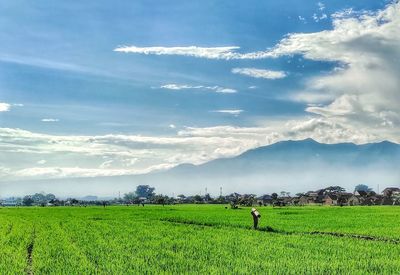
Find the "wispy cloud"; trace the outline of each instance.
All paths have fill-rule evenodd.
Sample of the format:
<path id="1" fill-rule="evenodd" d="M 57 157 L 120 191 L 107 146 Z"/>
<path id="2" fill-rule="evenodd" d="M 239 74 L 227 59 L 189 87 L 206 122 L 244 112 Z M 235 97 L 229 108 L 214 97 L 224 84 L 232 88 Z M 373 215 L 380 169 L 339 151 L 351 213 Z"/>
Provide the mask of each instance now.
<path id="1" fill-rule="evenodd" d="M 224 109 L 220 110 L 216 110 L 212 112 L 214 112 L 228 114 L 237 116 L 241 114 L 243 111 L 244 110 L 236 109 Z"/>
<path id="2" fill-rule="evenodd" d="M 166 84 L 161 86 L 160 87 L 160 88 L 172 90 L 176 90 L 193 89 L 197 89 L 210 90 L 219 93 L 236 93 L 237 91 L 236 89 L 228 88 L 217 86 L 210 86 L 196 85 L 176 84 Z"/>
<path id="3" fill-rule="evenodd" d="M 40 120 L 43 122 L 59 122 L 59 119 L 51 118 L 44 118 Z"/>
<path id="4" fill-rule="evenodd" d="M 90 75 L 96 76 L 100 76 L 119 79 L 129 79 L 131 78 L 126 78 L 118 74 L 114 73 L 110 71 L 103 70 L 92 67 L 86 66 L 54 60 L 45 59 L 36 57 L 4 54 L 0 54 L 0 62 L 10 63 L 29 66 L 47 69 L 61 71 Z"/>
<path id="5" fill-rule="evenodd" d="M 149 55 L 177 55 L 197 57 L 201 58 L 216 59 L 229 59 L 233 58 L 235 54 L 234 51 L 240 48 L 236 46 L 216 47 L 200 47 L 196 46 L 178 47 L 148 47 L 126 46 L 121 46 L 114 49 L 114 51 L 118 52 L 131 53 L 135 53 Z"/>
<path id="6" fill-rule="evenodd" d="M 148 47 L 126 46 L 121 46 L 114 49 L 115 52 L 132 53 L 150 55 L 173 55 L 193 57 L 199 58 L 231 60 L 236 59 L 261 59 L 275 56 L 269 51 L 264 51 L 245 53 L 240 53 L 236 51 L 241 48 L 237 46 L 217 47 L 200 47 L 196 46 L 176 47 L 165 47 L 161 46 L 157 47 Z"/>
<path id="7" fill-rule="evenodd" d="M 312 17 L 315 22 L 320 22 L 318 21 L 326 19 L 329 17 L 324 13 L 323 13 L 319 15 L 315 13 L 314 13 Z"/>
<path id="8" fill-rule="evenodd" d="M 306 17 L 304 17 L 300 15 L 299 14 L 298 19 L 305 24 L 307 23 L 306 19 L 304 18 Z"/>
<path id="9" fill-rule="evenodd" d="M 0 112 L 6 112 L 10 110 L 11 105 L 7 103 L 4 103 L 0 102 Z"/>
<path id="10" fill-rule="evenodd" d="M 262 69 L 252 68 L 233 68 L 231 73 L 238 74 L 239 74 L 256 78 L 275 79 L 279 79 L 284 78 L 288 75 L 283 71 L 275 71 Z"/>

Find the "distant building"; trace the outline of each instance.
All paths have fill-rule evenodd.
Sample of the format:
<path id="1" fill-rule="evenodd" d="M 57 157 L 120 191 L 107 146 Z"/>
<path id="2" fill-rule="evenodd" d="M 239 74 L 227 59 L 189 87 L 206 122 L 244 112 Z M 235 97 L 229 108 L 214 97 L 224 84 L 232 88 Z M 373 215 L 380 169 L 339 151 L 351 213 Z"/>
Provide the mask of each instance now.
<path id="1" fill-rule="evenodd" d="M 7 198 L 0 202 L 0 205 L 5 206 L 17 206 L 21 205 L 21 200 L 18 198 L 10 197 L 12 198 Z"/>
<path id="2" fill-rule="evenodd" d="M 391 197 L 393 193 L 400 193 L 400 188 L 394 187 L 389 187 L 387 188 L 386 188 L 382 191 L 383 195 L 383 196 L 387 197 Z"/>
<path id="3" fill-rule="evenodd" d="M 323 203 L 326 205 L 338 205 L 338 196 L 334 194 L 329 194 L 325 195 L 325 196 L 323 200 Z"/>

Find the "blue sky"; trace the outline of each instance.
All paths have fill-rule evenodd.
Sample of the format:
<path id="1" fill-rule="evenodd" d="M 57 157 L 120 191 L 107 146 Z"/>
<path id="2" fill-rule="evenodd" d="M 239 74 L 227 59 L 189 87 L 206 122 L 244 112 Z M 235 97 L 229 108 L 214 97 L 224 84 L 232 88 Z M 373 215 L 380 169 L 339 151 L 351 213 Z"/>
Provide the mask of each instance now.
<path id="1" fill-rule="evenodd" d="M 66 172 L 72 169 L 82 170 L 83 175 L 109 175 L 144 172 L 173 166 L 184 162 L 199 163 L 220 157 L 232 156 L 252 148 L 281 140 L 312 137 L 324 143 L 349 142 L 362 143 L 387 139 L 398 143 L 399 108 L 394 103 L 398 98 L 396 74 L 400 69 L 394 60 L 399 57 L 398 3 L 390 1 L 195 1 L 15 1 L 0 1 L 0 124 L 3 153 L 0 163 L 3 173 L 9 177 L 59 177 L 82 175 Z M 95 140 L 103 151 L 95 153 L 77 150 L 88 140 Z M 227 58 L 220 54 L 216 57 L 195 55 L 202 50 L 214 55 L 221 47 L 232 47 L 226 52 L 235 58 Z M 43 146 L 55 139 L 71 147 L 61 149 Z M 139 145 L 126 144 L 117 150 L 115 146 L 133 138 Z M 266 56 L 253 58 L 245 55 L 259 52 Z M 146 153 L 134 151 L 141 146 L 147 149 Z M 389 84 L 383 89 L 378 85 L 383 81 Z M 29 152 L 21 152 L 21 147 L 30 148 Z M 130 160 L 133 167 L 122 165 Z M 102 139 L 113 137 L 104 142 L 96 141 Z M 26 141 L 20 144 L 19 135 Z M 132 154 L 122 156 L 125 150 Z"/>

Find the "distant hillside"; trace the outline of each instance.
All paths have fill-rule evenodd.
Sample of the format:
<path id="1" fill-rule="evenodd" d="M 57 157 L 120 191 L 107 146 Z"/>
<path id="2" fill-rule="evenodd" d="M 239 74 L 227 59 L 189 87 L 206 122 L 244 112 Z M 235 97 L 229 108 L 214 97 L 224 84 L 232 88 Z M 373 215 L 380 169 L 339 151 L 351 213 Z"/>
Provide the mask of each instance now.
<path id="1" fill-rule="evenodd" d="M 198 166 L 188 164 L 184 164 L 174 168 L 164 173 L 175 174 L 215 174 L 228 173 L 229 175 L 250 172 L 261 172 L 266 169 L 268 170 L 282 168 L 305 168 L 312 169 L 314 165 L 352 166 L 357 167 L 363 167 L 373 165 L 397 166 L 400 162 L 400 145 L 386 141 L 378 143 L 373 143 L 361 145 L 357 145 L 352 143 L 328 144 L 319 143 L 312 139 L 307 139 L 298 141 L 284 141 L 250 150 L 245 152 L 238 156 L 231 158 L 217 159 Z"/>
<path id="2" fill-rule="evenodd" d="M 382 187 L 387 186 L 400 186 L 400 145 L 386 141 L 361 145 L 351 143 L 329 144 L 322 144 L 310 139 L 298 141 L 284 141 L 250 150 L 238 156 L 231 158 L 217 159 L 201 165 L 183 164 L 166 171 L 142 175 L 87 178 L 53 180 L 26 182 L 26 186 L 31 190 L 57 191 L 62 186 L 71 186 L 70 191 L 83 192 L 99 195 L 107 195 L 111 193 L 105 190 L 125 191 L 132 190 L 137 184 L 149 184 L 155 186 L 158 191 L 166 194 L 179 193 L 200 193 L 206 186 L 210 192 L 218 193 L 220 185 L 227 192 L 242 192 L 265 193 L 285 190 L 295 192 L 318 188 L 329 185 L 341 185 L 351 190 L 354 186 L 361 183 L 369 185 L 375 189 L 378 184 Z"/>

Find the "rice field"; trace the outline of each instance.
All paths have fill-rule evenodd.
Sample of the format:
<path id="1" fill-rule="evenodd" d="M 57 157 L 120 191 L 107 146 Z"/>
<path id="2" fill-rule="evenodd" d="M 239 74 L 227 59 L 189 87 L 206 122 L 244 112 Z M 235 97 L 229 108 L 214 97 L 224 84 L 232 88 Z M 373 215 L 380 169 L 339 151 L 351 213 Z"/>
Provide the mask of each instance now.
<path id="1" fill-rule="evenodd" d="M 203 274 L 400 274 L 400 208 L 388 206 L 364 207 L 285 207 L 281 208 L 261 207 L 260 230 L 251 230 L 252 220 L 249 207 L 236 210 L 226 209 L 224 205 L 195 205 L 155 206 L 146 205 L 145 207 L 131 206 L 100 207 L 14 208 L 0 208 L 0 274 L 157 274 L 161 273 L 174 274 L 180 273 Z"/>

